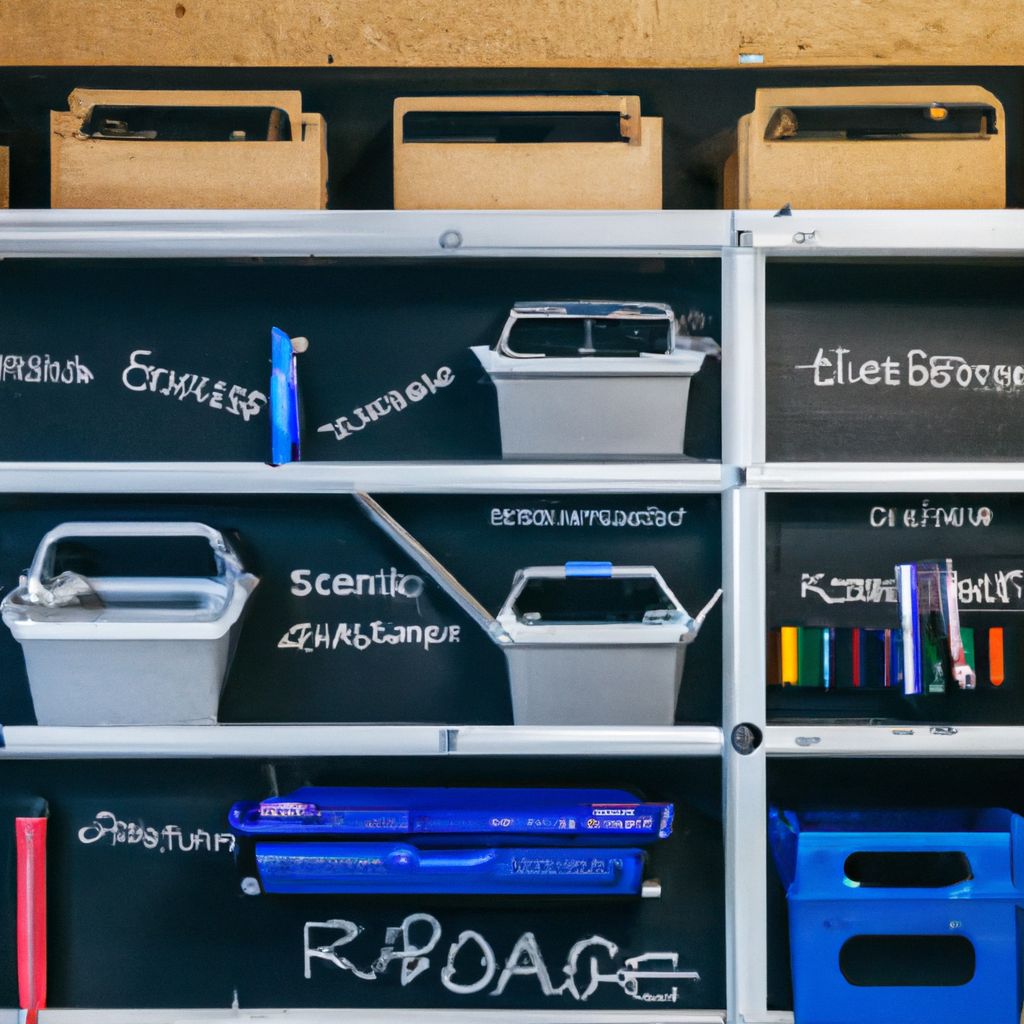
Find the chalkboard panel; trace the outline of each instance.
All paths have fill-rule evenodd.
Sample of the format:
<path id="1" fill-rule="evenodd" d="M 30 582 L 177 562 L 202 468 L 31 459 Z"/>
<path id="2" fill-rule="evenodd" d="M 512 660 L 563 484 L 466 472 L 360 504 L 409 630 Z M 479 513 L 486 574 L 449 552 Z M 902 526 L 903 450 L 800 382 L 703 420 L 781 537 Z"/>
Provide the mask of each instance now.
<path id="1" fill-rule="evenodd" d="M 49 801 L 49 1006 L 79 1007 L 228 1007 L 236 996 L 242 1007 L 326 1007 L 640 1010 L 654 1004 L 666 1009 L 721 1007 L 725 1001 L 723 852 L 720 813 L 720 770 L 718 760 L 347 759 L 263 762 L 247 761 L 39 763 L 3 762 L 0 769 L 6 815 L 15 801 L 43 794 Z M 225 832 L 228 807 L 236 800 L 268 796 L 273 777 L 283 793 L 300 784 L 620 786 L 652 799 L 676 803 L 674 836 L 652 846 L 646 876 L 661 879 L 661 899 L 245 896 Z M 425 969 L 402 986 L 402 961 L 396 958 L 374 981 L 317 958 L 304 978 L 304 924 L 347 920 L 364 930 L 339 952 L 366 974 L 388 944 L 400 952 L 404 944 L 387 933 L 413 914 L 430 915 L 442 931 Z M 613 976 L 631 958 L 653 953 L 678 956 L 676 970 L 699 972 L 699 980 L 640 979 L 635 997 L 614 977 L 599 983 L 586 1000 L 544 992 L 538 975 L 516 974 L 494 995 L 509 956 L 525 933 L 533 934 L 553 991 L 566 982 L 565 966 L 575 943 L 598 935 L 616 948 L 594 946 L 579 962 L 578 991 L 585 992 L 594 956 L 599 974 Z M 491 982 L 475 992 L 455 993 L 441 981 L 450 948 L 470 928 L 486 942 L 497 962 Z M 470 985 L 486 975 L 472 941 L 454 958 L 456 984 Z M 15 1006 L 9 961 L 0 960 L 0 999 Z M 342 935 L 337 925 L 311 930 L 311 945 L 330 944 Z M 422 920 L 409 926 L 408 947 L 430 938 L 432 925 Z M 641 970 L 673 970 L 664 956 L 638 965 Z M 4 888 L 0 916 L 12 919 L 11 893 Z M 0 834 L 9 850 L 7 827 Z"/>
<path id="2" fill-rule="evenodd" d="M 693 308 L 708 316 L 707 332 L 720 333 L 720 266 L 717 260 L 534 260 L 274 263 L 210 261 L 0 261 L 0 302 L 4 311 L 5 342 L 0 353 L 0 460 L 269 460 L 270 446 L 268 395 L 271 326 L 310 340 L 309 350 L 297 360 L 305 429 L 303 457 L 310 460 L 501 459 L 496 391 L 469 347 L 495 344 L 514 302 L 529 299 L 599 298 L 666 302 L 680 315 Z M 697 458 L 720 458 L 720 365 L 710 358 L 691 384 L 685 451 Z"/>
<path id="3" fill-rule="evenodd" d="M 1021 324 L 1024 320 L 1024 267 L 1020 263 L 903 261 L 897 264 L 775 261 L 768 266 L 766 322 L 767 394 L 767 458 L 782 461 L 990 461 L 1019 459 L 1024 445 L 1024 359 L 1021 355 Z"/>
<path id="4" fill-rule="evenodd" d="M 511 723 L 511 708 L 505 656 L 469 618 L 362 514 L 352 497 L 136 498 L 40 497 L 0 499 L 0 584 L 12 590 L 45 532 L 60 522 L 83 520 L 200 520 L 222 530 L 237 542 L 246 567 L 262 580 L 252 597 L 219 712 L 226 722 L 402 722 Z M 494 615 L 500 610 L 517 569 L 535 565 L 559 565 L 574 559 L 657 566 L 688 612 L 695 614 L 721 583 L 720 500 L 718 496 L 523 496 L 382 497 L 381 501 Z M 716 607 L 688 652 L 678 714 L 681 721 L 717 723 L 721 715 L 721 611 Z M 0 723 L 15 724 L 33 720 L 22 651 L 6 627 L 0 627 Z M 103 549 L 87 542 L 72 551 L 78 568 L 104 572 Z M 208 572 L 206 557 L 190 564 L 190 573 Z M 163 569 L 152 560 L 162 545 L 153 541 L 150 568 Z"/>
<path id="5" fill-rule="evenodd" d="M 1002 808 L 1024 814 L 1022 764 L 1017 759 L 992 759 L 974 760 L 933 758 L 925 759 L 829 759 L 827 772 L 803 759 L 772 759 L 768 766 L 768 793 L 769 805 L 796 811 L 824 809 L 832 810 Z M 793 1011 L 790 975 L 790 953 L 785 892 L 770 854 L 768 870 L 768 966 L 769 1010 Z"/>
<path id="6" fill-rule="evenodd" d="M 893 494 L 885 495 L 771 495 L 767 499 L 768 630 L 785 625 L 896 630 L 899 626 L 893 571 L 896 563 L 950 557 L 961 579 L 961 624 L 977 631 L 980 663 L 978 689 L 907 698 L 897 691 L 825 691 L 812 688 L 769 686 L 769 713 L 774 721 L 791 718 L 926 720 L 1005 725 L 1024 723 L 1024 511 L 1018 498 L 1009 495 Z M 989 685 L 980 639 L 993 627 L 1004 628 L 1006 680 L 999 688 Z"/>

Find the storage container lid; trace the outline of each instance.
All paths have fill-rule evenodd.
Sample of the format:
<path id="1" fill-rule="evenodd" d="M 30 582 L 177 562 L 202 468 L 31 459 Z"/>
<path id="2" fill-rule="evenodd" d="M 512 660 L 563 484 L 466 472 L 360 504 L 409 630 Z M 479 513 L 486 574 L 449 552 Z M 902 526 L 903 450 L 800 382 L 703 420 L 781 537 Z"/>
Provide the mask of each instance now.
<path id="1" fill-rule="evenodd" d="M 447 835 L 496 837 L 555 836 L 564 838 L 581 837 L 588 842 L 645 842 L 669 836 L 672 828 L 673 804 L 647 803 L 628 791 L 605 789 L 386 787 L 310 787 L 258 802 L 237 802 L 229 813 L 229 825 L 245 836 L 352 836 Z"/>

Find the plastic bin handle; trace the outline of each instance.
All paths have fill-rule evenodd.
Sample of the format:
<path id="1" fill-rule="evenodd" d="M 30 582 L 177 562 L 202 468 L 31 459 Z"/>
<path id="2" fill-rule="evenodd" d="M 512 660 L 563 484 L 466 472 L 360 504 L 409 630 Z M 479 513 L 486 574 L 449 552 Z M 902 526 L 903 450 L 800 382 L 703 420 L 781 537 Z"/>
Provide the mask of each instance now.
<path id="1" fill-rule="evenodd" d="M 44 582 L 51 579 L 56 545 L 63 540 L 74 537 L 116 537 L 120 538 L 143 537 L 203 537 L 209 542 L 217 564 L 219 576 L 233 579 L 244 573 L 241 564 L 233 549 L 219 531 L 205 524 L 196 522 L 68 522 L 53 528 L 42 539 L 35 554 L 26 582 L 26 590 L 30 602 L 47 605 L 49 594 Z"/>

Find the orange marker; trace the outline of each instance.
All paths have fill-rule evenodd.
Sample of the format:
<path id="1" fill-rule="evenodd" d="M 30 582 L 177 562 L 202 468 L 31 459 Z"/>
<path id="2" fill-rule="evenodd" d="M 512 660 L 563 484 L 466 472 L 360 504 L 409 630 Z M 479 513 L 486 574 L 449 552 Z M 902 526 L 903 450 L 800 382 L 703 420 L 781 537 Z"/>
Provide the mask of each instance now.
<path id="1" fill-rule="evenodd" d="M 997 687 L 1001 686 L 1005 680 L 1004 661 L 1004 632 L 1002 628 L 990 628 L 989 633 L 989 677 L 991 685 Z"/>

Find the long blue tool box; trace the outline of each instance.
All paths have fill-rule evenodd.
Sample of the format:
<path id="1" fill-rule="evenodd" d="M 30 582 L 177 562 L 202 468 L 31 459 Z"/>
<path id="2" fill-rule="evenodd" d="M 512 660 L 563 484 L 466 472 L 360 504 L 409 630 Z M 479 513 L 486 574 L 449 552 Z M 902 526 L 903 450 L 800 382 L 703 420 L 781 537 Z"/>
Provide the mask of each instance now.
<path id="1" fill-rule="evenodd" d="M 796 1024 L 916 1024 L 957 1024 L 983 1020 L 990 1024 L 1019 1024 L 1022 999 L 1022 969 L 1018 952 L 1024 887 L 1024 819 L 1006 810 L 791 812 L 771 809 L 768 827 L 772 849 L 787 894 L 794 1003 Z"/>
<path id="2" fill-rule="evenodd" d="M 643 847 L 672 834 L 673 804 L 641 802 L 633 793 L 617 790 L 458 788 L 377 788 L 305 787 L 285 796 L 234 804 L 228 822 L 241 839 L 240 858 L 258 877 L 259 889 L 268 893 L 443 893 L 458 894 L 637 895 L 641 892 L 646 856 Z"/>

